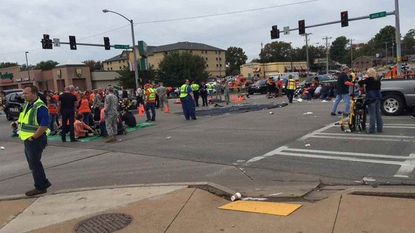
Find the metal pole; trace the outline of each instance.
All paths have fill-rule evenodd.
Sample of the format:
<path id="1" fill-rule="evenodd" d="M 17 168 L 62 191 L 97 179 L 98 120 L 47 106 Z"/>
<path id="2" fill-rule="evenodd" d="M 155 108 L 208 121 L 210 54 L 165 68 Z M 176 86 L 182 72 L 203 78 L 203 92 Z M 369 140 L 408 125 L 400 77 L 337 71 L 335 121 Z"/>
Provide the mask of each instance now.
<path id="1" fill-rule="evenodd" d="M 400 76 L 401 74 L 401 46 L 400 27 L 399 8 L 399 1 L 397 0 L 395 0 L 395 34 L 396 48 L 396 52 L 397 70 L 397 75 Z"/>
<path id="2" fill-rule="evenodd" d="M 28 75 L 29 81 L 30 79 L 30 72 L 28 64 L 28 59 L 27 54 L 30 52 L 26 51 L 25 53 L 26 63 L 26 67 Z"/>
<path id="3" fill-rule="evenodd" d="M 328 75 L 329 69 L 329 51 L 328 44 L 328 40 L 332 38 L 330 37 L 325 36 L 327 37 L 323 38 L 323 40 L 326 40 L 326 75 Z"/>
<path id="4" fill-rule="evenodd" d="M 309 58 L 308 43 L 308 35 L 311 35 L 311 33 L 305 33 L 306 45 L 306 55 L 307 65 L 307 69 L 306 76 L 307 74 L 306 78 L 307 77 L 309 76 Z"/>
<path id="5" fill-rule="evenodd" d="M 350 66 L 352 70 L 353 67 L 353 39 L 350 39 L 350 43 L 351 57 L 351 63 Z"/>
<path id="6" fill-rule="evenodd" d="M 130 21 L 131 27 L 132 38 L 133 50 L 134 63 L 135 79 L 135 89 L 139 88 L 138 87 L 138 72 L 137 55 L 137 49 L 135 43 L 134 25 L 132 18 Z"/>

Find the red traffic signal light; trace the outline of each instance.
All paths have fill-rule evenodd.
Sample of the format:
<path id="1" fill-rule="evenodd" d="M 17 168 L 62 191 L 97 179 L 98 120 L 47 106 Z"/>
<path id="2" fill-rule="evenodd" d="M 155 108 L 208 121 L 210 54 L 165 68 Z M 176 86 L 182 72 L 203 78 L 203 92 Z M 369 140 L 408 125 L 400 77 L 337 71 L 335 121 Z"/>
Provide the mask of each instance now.
<path id="1" fill-rule="evenodd" d="M 44 49 L 52 49 L 52 41 L 49 36 L 48 34 L 43 34 L 43 39 L 41 41 L 43 50 Z"/>
<path id="2" fill-rule="evenodd" d="M 305 20 L 299 20 L 298 23 L 299 34 L 301 35 L 305 34 Z"/>
<path id="3" fill-rule="evenodd" d="M 342 12 L 341 13 L 341 25 L 342 27 L 346 27 L 349 26 L 348 11 L 344 11 Z"/>
<path id="4" fill-rule="evenodd" d="M 279 31 L 276 25 L 274 25 L 273 27 L 272 25 L 272 30 L 270 31 L 271 37 L 271 39 L 278 39 L 280 36 L 280 29 Z"/>

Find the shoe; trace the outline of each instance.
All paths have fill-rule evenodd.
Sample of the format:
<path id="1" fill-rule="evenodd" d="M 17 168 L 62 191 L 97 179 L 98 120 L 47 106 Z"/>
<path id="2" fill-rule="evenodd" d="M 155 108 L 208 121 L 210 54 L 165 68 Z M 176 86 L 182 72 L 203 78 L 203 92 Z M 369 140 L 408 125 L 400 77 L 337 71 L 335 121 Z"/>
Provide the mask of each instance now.
<path id="1" fill-rule="evenodd" d="M 145 122 L 150 122 L 150 120 L 146 120 Z"/>
<path id="2" fill-rule="evenodd" d="M 112 136 L 108 138 L 105 142 L 106 143 L 111 143 L 116 141 L 116 140 L 115 136 Z"/>
<path id="3" fill-rule="evenodd" d="M 336 116 L 336 113 L 332 112 L 329 114 L 332 116 Z"/>
<path id="4" fill-rule="evenodd" d="M 150 120 L 153 121 L 155 121 L 155 119 Z"/>
<path id="5" fill-rule="evenodd" d="M 74 142 L 79 142 L 79 140 L 77 139 L 72 139 L 69 141 Z"/>
<path id="6" fill-rule="evenodd" d="M 192 118 L 192 120 L 197 120 L 197 118 Z"/>
<path id="7" fill-rule="evenodd" d="M 35 189 L 28 191 L 24 194 L 29 197 L 37 195 L 43 194 L 47 192 L 47 189 L 40 190 L 36 189 Z"/>
<path id="8" fill-rule="evenodd" d="M 61 138 L 62 142 L 66 142 L 66 138 Z"/>

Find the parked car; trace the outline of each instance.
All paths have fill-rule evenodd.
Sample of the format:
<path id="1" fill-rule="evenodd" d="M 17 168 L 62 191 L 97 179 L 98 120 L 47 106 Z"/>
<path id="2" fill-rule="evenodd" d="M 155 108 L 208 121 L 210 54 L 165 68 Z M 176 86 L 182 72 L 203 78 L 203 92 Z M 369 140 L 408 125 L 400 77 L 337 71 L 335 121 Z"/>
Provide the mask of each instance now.
<path id="1" fill-rule="evenodd" d="M 19 91 L 21 92 L 10 92 L 7 94 L 5 96 L 4 112 L 6 116 L 7 120 L 11 121 L 17 119 L 19 115 L 22 110 L 24 99 L 22 95 L 22 90 Z"/>
<path id="2" fill-rule="evenodd" d="M 385 115 L 398 115 L 402 113 L 405 108 L 411 108 L 415 107 L 415 79 L 410 80 L 382 80 L 381 91 L 383 97 L 381 107 L 382 113 Z"/>
<path id="3" fill-rule="evenodd" d="M 251 95 L 255 93 L 265 94 L 267 93 L 267 89 L 266 80 L 258 80 L 258 81 L 254 83 L 255 84 L 249 86 L 248 91 L 249 94 Z"/>

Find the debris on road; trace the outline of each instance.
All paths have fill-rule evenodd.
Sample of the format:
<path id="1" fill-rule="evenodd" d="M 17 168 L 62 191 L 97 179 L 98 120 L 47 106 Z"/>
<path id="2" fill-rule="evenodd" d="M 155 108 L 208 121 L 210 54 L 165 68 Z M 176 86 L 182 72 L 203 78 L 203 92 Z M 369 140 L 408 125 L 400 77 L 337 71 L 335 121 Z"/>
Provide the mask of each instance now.
<path id="1" fill-rule="evenodd" d="M 171 136 L 167 136 L 166 139 L 168 140 L 172 138 Z"/>
<path id="2" fill-rule="evenodd" d="M 268 113 L 271 115 L 275 114 L 271 111 L 271 112 Z"/>
<path id="3" fill-rule="evenodd" d="M 310 144 L 305 144 L 305 147 L 310 147 L 312 145 Z"/>
<path id="4" fill-rule="evenodd" d="M 307 112 L 302 115 L 313 115 L 313 112 Z"/>
<path id="5" fill-rule="evenodd" d="M 3 146 L 0 147 L 1 150 L 5 150 L 5 147 Z"/>
<path id="6" fill-rule="evenodd" d="M 238 192 L 236 193 L 233 195 L 232 195 L 230 199 L 232 200 L 230 201 L 233 201 L 240 200 L 242 196 L 241 193 Z"/>

